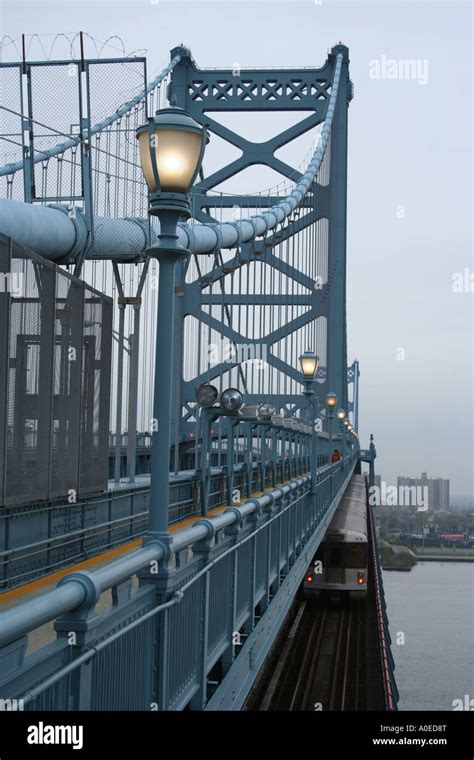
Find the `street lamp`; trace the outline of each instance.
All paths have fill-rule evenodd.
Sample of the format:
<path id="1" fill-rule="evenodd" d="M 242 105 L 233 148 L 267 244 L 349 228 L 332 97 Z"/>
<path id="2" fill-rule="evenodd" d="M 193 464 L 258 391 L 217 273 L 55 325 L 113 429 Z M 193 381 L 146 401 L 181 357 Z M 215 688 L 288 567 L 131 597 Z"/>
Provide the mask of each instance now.
<path id="1" fill-rule="evenodd" d="M 328 414 L 328 421 L 329 443 L 329 460 L 331 462 L 333 441 L 332 424 L 334 416 L 334 410 L 336 406 L 337 402 L 337 397 L 335 393 L 329 392 L 326 396 L 326 403 Z"/>
<path id="2" fill-rule="evenodd" d="M 345 431 L 344 427 L 345 411 L 343 408 L 339 408 L 336 413 L 336 416 L 339 422 L 339 428 L 341 433 L 342 441 L 342 463 L 344 467 L 345 449 Z"/>
<path id="3" fill-rule="evenodd" d="M 189 256 L 189 251 L 179 243 L 177 225 L 181 218 L 190 218 L 190 202 L 188 193 L 201 165 L 207 137 L 206 130 L 181 108 L 169 108 L 159 111 L 137 130 L 141 166 L 149 192 L 149 214 L 159 217 L 160 229 L 156 245 L 147 249 L 148 256 L 156 258 L 160 265 L 159 278 L 153 415 L 156 429 L 152 437 L 150 507 L 148 537 L 168 537 L 169 460 L 171 425 L 171 400 L 173 392 L 175 271 L 177 262 Z"/>
<path id="4" fill-rule="evenodd" d="M 343 422 L 343 433 L 345 442 L 346 442 L 346 438 L 349 444 L 349 448 L 351 451 L 350 442 L 347 435 L 349 426 L 350 423 L 348 418 L 346 416 Z"/>
<path id="5" fill-rule="evenodd" d="M 206 130 L 181 108 L 173 107 L 157 111 L 155 116 L 149 117 L 148 122 L 137 130 L 141 167 L 151 195 L 150 202 L 157 200 L 162 208 L 163 196 L 168 194 L 181 195 L 189 211 L 187 195 L 201 166 L 207 137 Z"/>
<path id="6" fill-rule="evenodd" d="M 306 380 L 313 380 L 317 373 L 319 362 L 319 357 L 315 353 L 308 350 L 302 354 L 299 358 L 301 372 Z"/>
<path id="7" fill-rule="evenodd" d="M 319 363 L 319 358 L 315 352 L 308 350 L 299 356 L 300 369 L 303 377 L 304 388 L 303 394 L 307 399 L 310 405 L 312 413 L 311 428 L 312 439 L 311 440 L 311 462 L 310 466 L 311 480 L 311 492 L 315 497 L 317 484 L 317 462 L 318 432 L 316 424 L 319 411 L 319 400 L 314 391 L 314 385 Z"/>

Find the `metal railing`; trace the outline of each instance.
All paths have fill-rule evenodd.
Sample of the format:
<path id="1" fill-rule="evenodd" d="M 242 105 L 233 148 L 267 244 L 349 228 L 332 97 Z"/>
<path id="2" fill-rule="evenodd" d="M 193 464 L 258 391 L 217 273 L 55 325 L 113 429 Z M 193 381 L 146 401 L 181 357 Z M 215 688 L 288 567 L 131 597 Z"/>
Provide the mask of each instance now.
<path id="1" fill-rule="evenodd" d="M 149 487 L 146 480 L 134 485 L 122 483 L 120 489 L 109 491 L 104 495 L 70 503 L 64 501 L 23 506 L 0 512 L 0 592 L 131 542 L 141 537 L 146 532 L 149 501 Z M 190 517 L 204 515 L 217 507 L 237 503 L 243 498 L 309 472 L 310 435 L 267 423 L 264 427 L 264 437 L 259 436 L 260 447 L 239 447 L 223 438 L 220 444 L 221 448 L 217 449 L 217 442 L 213 440 L 209 460 L 209 469 L 205 470 L 205 463 L 201 457 L 200 468 L 170 475 L 169 503 L 169 524 L 173 525 Z M 324 465 L 328 460 L 328 440 L 324 433 L 320 440 L 319 465 Z M 243 420 L 237 424 L 245 436 L 255 423 Z M 33 542 L 25 538 L 34 530 L 35 534 L 43 537 Z M 206 482 L 206 499 L 202 498 L 204 478 Z M 266 437 L 274 442 L 272 446 L 265 446 Z M 22 530 L 15 528 L 21 522 Z"/>
<path id="2" fill-rule="evenodd" d="M 381 670 L 381 678 L 385 702 L 385 710 L 390 711 L 396 711 L 399 697 L 394 675 L 395 664 L 391 650 L 391 639 L 389 630 L 382 576 L 378 554 L 376 533 L 372 509 L 368 499 L 368 480 L 366 477 L 367 510 L 369 535 L 372 555 L 373 579 L 378 639 L 378 652 Z"/>
<path id="3" fill-rule="evenodd" d="M 101 709 L 162 710 L 203 709 L 218 687 L 250 635 L 291 572 L 294 563 L 334 511 L 355 466 L 355 457 L 319 468 L 315 493 L 310 493 L 310 476 L 301 475 L 212 517 L 206 517 L 170 536 L 169 541 L 145 542 L 142 548 L 94 572 L 75 572 L 63 578 L 54 590 L 0 614 L 0 699 L 21 699 L 26 710 Z M 53 622 L 58 637 L 33 653 L 28 652 L 28 633 L 34 630 L 39 638 L 51 629 L 43 625 Z M 104 592 L 111 592 L 112 603 L 98 612 L 96 606 Z"/>

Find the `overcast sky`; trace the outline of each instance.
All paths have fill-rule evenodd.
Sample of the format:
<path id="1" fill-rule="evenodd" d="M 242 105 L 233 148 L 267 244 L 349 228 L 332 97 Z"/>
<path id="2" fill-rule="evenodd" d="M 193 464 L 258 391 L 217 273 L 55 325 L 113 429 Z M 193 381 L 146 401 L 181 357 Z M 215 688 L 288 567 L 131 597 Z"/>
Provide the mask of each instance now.
<path id="1" fill-rule="evenodd" d="M 350 48 L 350 69 L 356 92 L 349 111 L 348 258 L 348 359 L 358 358 L 361 366 L 360 432 L 363 446 L 373 431 L 378 451 L 377 469 L 390 484 L 398 474 L 415 475 L 423 471 L 452 479 L 452 493 L 472 494 L 473 432 L 473 292 L 452 290 L 456 273 L 472 272 L 472 7 L 470 2 L 348 2 L 301 0 L 229 2 L 182 2 L 175 0 L 112 2 L 1 2 L 2 33 L 17 37 L 21 34 L 86 31 L 101 42 L 115 33 L 123 40 L 126 52 L 146 51 L 150 75 L 160 69 L 175 44 L 188 44 L 199 66 L 228 67 L 238 62 L 242 67 L 322 66 L 329 48 L 340 40 Z M 253 171 L 247 193 L 269 187 L 269 173 Z M 259 140 L 267 136 L 268 120 L 257 117 L 255 128 Z M 406 78 L 398 62 L 413 59 L 413 76 Z M 292 157 L 296 166 L 307 151 L 302 142 Z M 273 132 L 285 125 L 275 121 Z M 3 60 L 12 59 L 5 48 Z M 108 55 L 120 52 L 109 46 Z"/>

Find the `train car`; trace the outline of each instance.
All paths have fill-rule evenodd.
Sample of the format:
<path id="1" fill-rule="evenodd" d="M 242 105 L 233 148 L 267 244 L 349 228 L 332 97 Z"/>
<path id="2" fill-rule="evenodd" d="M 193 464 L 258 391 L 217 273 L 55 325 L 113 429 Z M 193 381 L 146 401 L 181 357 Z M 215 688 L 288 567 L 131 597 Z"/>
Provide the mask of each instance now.
<path id="1" fill-rule="evenodd" d="M 346 596 L 353 598 L 365 598 L 367 590 L 368 547 L 366 494 L 363 476 L 354 475 L 327 529 L 326 533 L 310 566 L 307 571 L 303 584 L 303 593 L 307 598 L 325 595 L 335 598 Z"/>

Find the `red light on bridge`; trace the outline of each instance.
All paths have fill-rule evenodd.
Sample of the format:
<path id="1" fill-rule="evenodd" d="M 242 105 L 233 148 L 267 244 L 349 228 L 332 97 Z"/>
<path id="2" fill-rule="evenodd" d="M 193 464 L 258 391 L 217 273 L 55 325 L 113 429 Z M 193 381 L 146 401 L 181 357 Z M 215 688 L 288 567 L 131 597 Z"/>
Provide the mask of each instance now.
<path id="1" fill-rule="evenodd" d="M 357 583 L 360 585 L 362 585 L 364 582 L 364 576 L 363 574 L 359 574 L 357 579 Z"/>
<path id="2" fill-rule="evenodd" d="M 311 583 L 313 579 L 313 576 L 312 575 L 308 575 L 306 579 L 308 583 Z"/>

